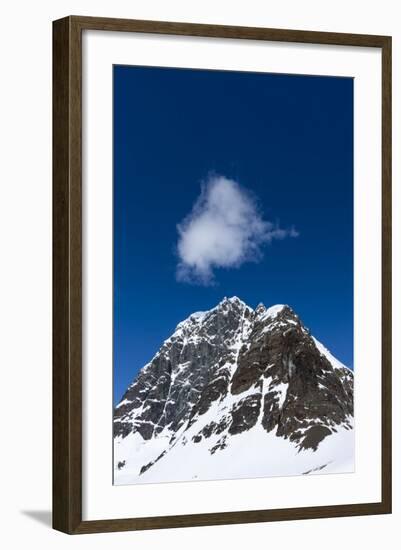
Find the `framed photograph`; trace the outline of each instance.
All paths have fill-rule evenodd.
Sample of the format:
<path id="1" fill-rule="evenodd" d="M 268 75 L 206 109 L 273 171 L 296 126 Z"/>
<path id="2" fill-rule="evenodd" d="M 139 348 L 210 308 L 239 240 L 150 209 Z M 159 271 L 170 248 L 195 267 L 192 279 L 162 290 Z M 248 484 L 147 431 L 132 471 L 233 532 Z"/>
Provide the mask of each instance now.
<path id="1" fill-rule="evenodd" d="M 383 36 L 97 18 L 72 16 L 54 22 L 53 31 L 53 276 L 53 527 L 70 534 L 391 513 L 391 37 Z"/>

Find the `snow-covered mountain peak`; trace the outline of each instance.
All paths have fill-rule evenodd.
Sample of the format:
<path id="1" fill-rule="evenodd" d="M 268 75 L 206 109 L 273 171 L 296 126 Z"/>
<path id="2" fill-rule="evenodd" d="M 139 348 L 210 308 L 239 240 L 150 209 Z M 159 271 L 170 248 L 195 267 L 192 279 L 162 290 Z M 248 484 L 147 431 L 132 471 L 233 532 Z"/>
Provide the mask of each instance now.
<path id="1" fill-rule="evenodd" d="M 205 317 L 209 312 L 207 311 L 197 311 L 199 312 L 195 312 L 190 315 L 185 319 L 178 323 L 175 329 L 174 334 L 181 331 L 186 328 L 189 327 L 196 325 L 200 325 Z"/>
<path id="2" fill-rule="evenodd" d="M 288 308 L 289 307 L 281 304 L 277 304 L 266 309 L 264 313 L 264 318 L 274 318 L 286 308 Z"/>
<path id="3" fill-rule="evenodd" d="M 246 465 L 231 455 L 241 439 L 247 448 L 249 437 L 253 442 L 252 454 L 263 452 L 269 456 L 274 448 L 283 446 L 296 458 L 301 452 L 303 459 L 294 459 L 293 466 L 297 472 L 307 464 L 304 471 L 328 465 L 323 463 L 320 449 L 353 426 L 353 373 L 334 358 L 322 344 L 313 338 L 293 310 L 288 305 L 276 305 L 266 308 L 262 303 L 254 310 L 237 297 L 224 299 L 211 310 L 194 313 L 177 325 L 175 332 L 163 344 L 152 360 L 141 370 L 114 411 L 115 451 L 115 483 L 123 483 L 189 479 L 187 471 L 205 471 L 206 479 L 226 478 L 228 463 L 239 462 L 235 477 L 247 477 Z M 257 467 L 267 469 L 263 475 L 278 475 L 269 457 Z M 184 464 L 182 472 L 174 460 Z"/>

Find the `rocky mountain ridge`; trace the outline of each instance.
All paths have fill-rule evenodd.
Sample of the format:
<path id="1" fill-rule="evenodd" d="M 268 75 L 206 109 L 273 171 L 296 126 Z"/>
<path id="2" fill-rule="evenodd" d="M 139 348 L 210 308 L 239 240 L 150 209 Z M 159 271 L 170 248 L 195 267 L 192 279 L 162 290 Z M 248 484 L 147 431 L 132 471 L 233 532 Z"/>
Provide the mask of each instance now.
<path id="1" fill-rule="evenodd" d="M 258 436 L 254 450 L 266 454 L 277 444 L 285 445 L 295 466 L 299 462 L 299 469 L 310 463 L 312 472 L 335 461 L 335 456 L 324 465 L 319 458 L 319 449 L 332 447 L 335 439 L 344 440 L 344 433 L 353 430 L 353 372 L 340 363 L 314 338 L 289 306 L 279 305 L 268 308 L 261 304 L 254 310 L 238 298 L 224 299 L 212 310 L 192 314 L 177 326 L 173 334 L 163 344 L 152 360 L 141 370 L 114 411 L 114 431 L 115 483 L 123 483 L 188 479 L 173 466 L 185 456 L 193 462 L 193 469 L 186 467 L 192 479 L 210 475 L 210 479 L 221 477 L 220 470 L 241 439 Z M 269 468 L 269 461 L 262 456 L 257 461 L 257 471 L 265 475 L 280 475 L 276 468 Z M 238 477 L 249 477 L 245 454 L 242 469 L 232 475 Z M 202 466 L 197 467 L 198 455 L 202 455 Z M 205 461 L 210 463 L 206 471 L 203 475 Z M 296 455 L 302 455 L 302 460 L 296 460 Z M 217 462 L 219 471 L 214 472 Z M 297 470 L 293 473 L 307 473 Z"/>

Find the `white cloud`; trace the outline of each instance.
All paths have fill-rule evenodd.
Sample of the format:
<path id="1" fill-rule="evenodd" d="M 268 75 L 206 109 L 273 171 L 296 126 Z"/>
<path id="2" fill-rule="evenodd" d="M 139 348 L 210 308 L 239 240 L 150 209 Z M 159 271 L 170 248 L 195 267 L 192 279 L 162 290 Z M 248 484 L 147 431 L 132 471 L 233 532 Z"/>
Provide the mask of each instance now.
<path id="1" fill-rule="evenodd" d="M 222 176 L 212 176 L 204 186 L 190 213 L 177 227 L 179 233 L 177 248 L 179 260 L 177 267 L 177 280 L 194 284 L 209 285 L 214 283 L 214 268 L 237 268 L 245 262 L 258 261 L 262 258 L 262 246 L 276 239 L 282 239 L 288 236 L 294 237 L 299 235 L 294 229 L 282 229 L 270 222 L 263 219 L 255 200 L 248 191 L 243 188 L 235 181 Z"/>

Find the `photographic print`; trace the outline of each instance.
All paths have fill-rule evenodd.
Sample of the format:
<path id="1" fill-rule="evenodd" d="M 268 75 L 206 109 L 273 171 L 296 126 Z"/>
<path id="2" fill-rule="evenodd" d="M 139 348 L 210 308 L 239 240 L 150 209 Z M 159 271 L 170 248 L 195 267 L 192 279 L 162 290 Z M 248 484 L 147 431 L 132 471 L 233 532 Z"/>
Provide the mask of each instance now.
<path id="1" fill-rule="evenodd" d="M 114 485 L 343 473 L 354 472 L 353 267 L 353 78 L 115 65 L 113 69 L 113 401 Z"/>

